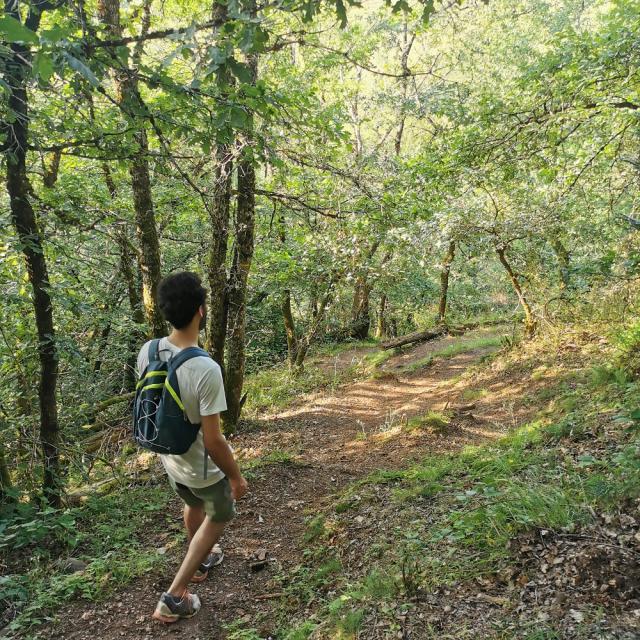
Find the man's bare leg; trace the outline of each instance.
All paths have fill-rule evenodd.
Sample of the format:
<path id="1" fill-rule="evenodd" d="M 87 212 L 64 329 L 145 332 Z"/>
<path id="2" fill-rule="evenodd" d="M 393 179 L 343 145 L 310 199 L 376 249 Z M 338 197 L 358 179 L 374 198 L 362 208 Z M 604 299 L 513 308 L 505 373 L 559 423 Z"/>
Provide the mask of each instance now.
<path id="1" fill-rule="evenodd" d="M 188 542 L 190 542 L 202 524 L 205 518 L 205 512 L 203 506 L 197 507 L 193 507 L 185 504 L 183 513 L 184 521 L 187 532 L 187 536 Z"/>
<path id="2" fill-rule="evenodd" d="M 180 598 L 183 596 L 188 584 L 201 563 L 209 553 L 211 549 L 219 539 L 224 529 L 226 523 L 217 523 L 206 517 L 191 540 L 187 553 L 168 591 L 173 596 Z"/>

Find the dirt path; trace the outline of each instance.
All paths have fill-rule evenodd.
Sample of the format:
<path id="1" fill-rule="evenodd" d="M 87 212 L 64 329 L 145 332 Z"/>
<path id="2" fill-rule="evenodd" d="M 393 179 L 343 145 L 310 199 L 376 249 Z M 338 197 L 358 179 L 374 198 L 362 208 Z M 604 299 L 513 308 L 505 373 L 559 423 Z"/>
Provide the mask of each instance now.
<path id="1" fill-rule="evenodd" d="M 261 420 L 261 428 L 234 440 L 233 447 L 246 458 L 265 456 L 281 462 L 252 469 L 249 496 L 239 504 L 239 515 L 223 538 L 226 560 L 197 590 L 204 607 L 194 619 L 166 626 L 151 621 L 150 615 L 160 594 L 170 581 L 169 575 L 152 574 L 138 580 L 115 600 L 98 604 L 76 602 L 59 613 L 59 622 L 44 630 L 43 637 L 66 639 L 143 639 L 177 637 L 206 640 L 224 638 L 223 625 L 239 619 L 250 620 L 265 639 L 276 629 L 276 621 L 269 615 L 277 600 L 278 586 L 274 576 L 300 563 L 306 518 L 330 504 L 333 495 L 345 485 L 375 469 L 404 467 L 428 453 L 457 450 L 463 446 L 502 435 L 512 419 L 500 398 L 500 381 L 487 397 L 476 400 L 472 413 L 454 413 L 444 435 L 423 431 L 409 432 L 403 428 L 409 418 L 458 405 L 469 396 L 470 383 L 459 376 L 494 348 L 475 349 L 435 363 L 411 374 L 393 373 L 402 366 L 416 361 L 452 341 L 448 338 L 424 345 L 386 361 L 384 377 L 346 385 L 330 395 L 320 393 L 305 399 L 299 406 Z M 271 561 L 265 569 L 252 573 L 247 559 L 258 549 L 267 549 Z M 177 500 L 172 503 L 173 527 L 180 528 L 180 506 Z M 171 550 L 171 570 L 180 562 L 183 549 Z M 148 543 L 161 548 L 168 538 L 166 534 Z M 467 341 L 484 334 L 476 332 L 456 340 Z"/>

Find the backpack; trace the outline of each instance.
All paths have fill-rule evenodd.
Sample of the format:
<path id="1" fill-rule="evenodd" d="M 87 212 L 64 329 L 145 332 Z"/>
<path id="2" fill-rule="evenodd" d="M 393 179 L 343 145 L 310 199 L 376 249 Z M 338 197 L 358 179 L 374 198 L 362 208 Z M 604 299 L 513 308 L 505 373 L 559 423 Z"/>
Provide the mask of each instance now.
<path id="1" fill-rule="evenodd" d="M 149 349 L 149 362 L 137 383 L 133 408 L 133 437 L 137 444 L 145 449 L 162 454 L 183 454 L 187 452 L 195 440 L 201 424 L 191 424 L 187 417 L 181 400 L 176 371 L 183 363 L 192 358 L 202 356 L 211 357 L 206 351 L 197 347 L 189 347 L 182 350 L 166 362 L 159 359 L 159 338 L 151 342 Z"/>

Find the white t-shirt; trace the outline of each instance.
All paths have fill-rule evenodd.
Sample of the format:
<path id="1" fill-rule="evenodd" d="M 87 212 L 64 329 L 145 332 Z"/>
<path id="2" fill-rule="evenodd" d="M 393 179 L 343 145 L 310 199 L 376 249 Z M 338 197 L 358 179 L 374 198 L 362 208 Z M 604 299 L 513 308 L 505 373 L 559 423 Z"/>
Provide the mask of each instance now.
<path id="1" fill-rule="evenodd" d="M 201 424 L 201 416 L 215 415 L 227 409 L 221 370 L 219 365 L 209 357 L 198 356 L 188 360 L 181 365 L 176 372 L 180 395 L 187 417 L 192 424 Z M 223 478 L 224 474 L 213 462 L 206 452 L 202 430 L 200 430 L 196 439 L 185 454 L 177 455 L 160 454 L 161 459 L 167 473 L 174 481 L 192 488 L 201 488 L 214 484 Z M 183 349 L 172 344 L 166 336 L 159 342 L 159 359 L 165 362 Z M 150 340 L 140 350 L 137 361 L 138 377 L 148 365 Z"/>

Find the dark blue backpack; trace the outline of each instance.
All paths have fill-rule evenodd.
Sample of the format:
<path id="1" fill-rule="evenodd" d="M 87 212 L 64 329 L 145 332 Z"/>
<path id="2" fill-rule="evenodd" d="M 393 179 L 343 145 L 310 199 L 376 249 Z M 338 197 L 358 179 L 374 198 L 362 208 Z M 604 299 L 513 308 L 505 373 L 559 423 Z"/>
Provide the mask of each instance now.
<path id="1" fill-rule="evenodd" d="M 149 349 L 149 362 L 137 384 L 133 410 L 133 436 L 138 445 L 148 450 L 163 454 L 185 454 L 196 439 L 201 424 L 191 424 L 186 415 L 180 394 L 176 371 L 183 363 L 192 358 L 200 356 L 210 357 L 207 352 L 197 347 L 190 347 L 182 350 L 166 362 L 159 360 L 159 338 L 151 342 Z"/>

